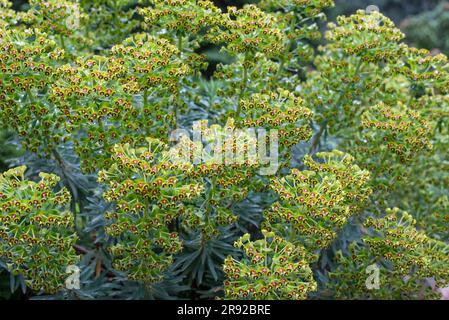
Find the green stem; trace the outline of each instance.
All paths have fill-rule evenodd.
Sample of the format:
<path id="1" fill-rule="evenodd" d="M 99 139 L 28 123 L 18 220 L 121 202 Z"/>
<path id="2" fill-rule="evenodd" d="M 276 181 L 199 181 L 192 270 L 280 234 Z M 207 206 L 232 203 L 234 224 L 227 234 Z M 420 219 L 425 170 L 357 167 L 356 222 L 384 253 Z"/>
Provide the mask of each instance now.
<path id="1" fill-rule="evenodd" d="M 283 55 L 281 57 L 278 70 L 276 74 L 278 76 L 280 76 L 282 72 L 285 65 L 286 59 L 287 59 L 291 49 L 292 49 L 294 41 L 293 39 L 289 39 L 285 46 L 285 51 Z M 296 28 L 296 17 L 293 17 L 291 21 L 290 20 L 289 33 L 293 33 Z"/>
<path id="2" fill-rule="evenodd" d="M 321 139 L 321 138 L 327 127 L 328 121 L 328 119 L 325 119 L 321 125 L 319 130 L 317 134 L 313 138 L 311 146 L 308 153 L 310 154 L 314 153 Z M 339 96 L 337 100 L 336 104 L 337 108 L 340 103 L 341 103 L 347 92 L 353 85 L 353 83 L 349 83 L 344 89 Z M 359 72 L 362 65 L 362 60 L 360 59 L 357 64 L 356 68 L 352 77 L 356 76 Z"/>
<path id="3" fill-rule="evenodd" d="M 53 148 L 52 152 L 53 156 L 58 164 L 59 167 L 61 171 L 63 177 L 69 189 L 71 194 L 74 201 L 74 204 L 72 207 L 73 214 L 74 216 L 75 230 L 78 230 L 77 225 L 77 213 L 76 206 L 75 204 L 78 203 L 80 211 L 81 209 L 81 204 L 80 199 L 78 199 L 76 188 L 71 182 L 69 177 L 67 173 L 66 172 L 66 164 L 64 160 L 57 150 Z"/>
<path id="4" fill-rule="evenodd" d="M 65 42 L 64 37 L 62 34 L 59 35 L 61 47 L 65 50 L 66 50 Z"/>
<path id="5" fill-rule="evenodd" d="M 28 87 L 26 91 L 29 101 L 32 103 L 34 103 L 34 99 L 30 89 Z"/>
<path id="6" fill-rule="evenodd" d="M 280 76 L 284 67 L 285 63 L 285 57 L 282 57 L 280 63 L 279 62 L 279 67 L 276 75 L 279 76 Z"/>
<path id="7" fill-rule="evenodd" d="M 205 213 L 204 218 L 205 226 L 208 226 L 210 222 L 210 215 L 213 209 L 210 204 L 210 200 L 213 198 L 213 194 L 215 187 L 216 183 L 215 178 L 211 178 L 210 183 L 209 189 L 206 196 L 205 203 Z M 207 239 L 206 240 L 206 235 L 203 228 L 201 235 L 201 241 L 202 245 L 204 245 Z"/>
<path id="8" fill-rule="evenodd" d="M 242 88 L 240 91 L 239 96 L 237 102 L 236 118 L 240 116 L 241 110 L 241 106 L 240 101 L 243 97 L 244 93 L 245 93 L 247 88 L 248 74 L 248 69 L 246 65 L 248 59 L 248 55 L 246 53 L 245 56 L 243 64 L 243 76 L 242 83 L 243 81 Z"/>
<path id="9" fill-rule="evenodd" d="M 322 136 L 325 131 L 327 127 L 327 120 L 324 120 L 320 127 L 319 131 L 317 133 L 313 138 L 308 154 L 313 154 L 314 152 L 317 148 Z"/>
<path id="10" fill-rule="evenodd" d="M 177 45 L 179 53 L 178 52 L 179 57 L 181 57 L 183 49 L 183 38 L 181 34 L 182 33 L 178 33 L 177 38 L 178 38 L 178 42 Z"/>
<path id="11" fill-rule="evenodd" d="M 143 107 L 146 108 L 148 103 L 148 91 L 146 88 L 143 93 Z"/>
<path id="12" fill-rule="evenodd" d="M 178 93 L 175 100 L 175 106 L 173 112 L 172 110 L 173 116 L 173 122 L 172 129 L 175 130 L 176 130 L 177 126 L 178 112 L 178 107 L 180 107 L 180 96 L 179 91 Z M 178 32 L 177 35 L 177 41 L 178 55 L 180 58 L 182 57 L 182 53 L 184 49 L 184 40 L 182 35 L 181 32 Z"/>
<path id="13" fill-rule="evenodd" d="M 382 167 L 386 160 L 388 155 L 388 149 L 385 149 L 383 152 L 380 164 L 379 165 L 371 178 L 371 181 L 375 181 L 379 176 L 382 169 Z"/>

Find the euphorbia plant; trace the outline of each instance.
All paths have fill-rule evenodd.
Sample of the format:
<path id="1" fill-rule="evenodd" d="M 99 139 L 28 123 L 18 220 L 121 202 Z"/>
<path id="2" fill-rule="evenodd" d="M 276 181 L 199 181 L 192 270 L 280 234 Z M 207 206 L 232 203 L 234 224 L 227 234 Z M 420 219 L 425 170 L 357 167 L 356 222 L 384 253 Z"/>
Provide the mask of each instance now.
<path id="1" fill-rule="evenodd" d="M 29 167 L 26 178 L 21 166 L 0 176 L 0 259 L 4 268 L 24 281 L 36 293 L 64 294 L 84 298 L 106 297 L 129 298 L 190 298 L 305 299 L 311 296 L 322 298 L 419 298 L 419 287 L 433 276 L 441 287 L 448 282 L 447 253 L 448 168 L 447 164 L 449 81 L 447 58 L 401 44 L 404 34 L 382 13 L 360 11 L 329 24 L 322 45 L 316 48 L 312 42 L 322 36 L 317 22 L 326 18 L 322 10 L 334 4 L 328 0 L 265 0 L 257 4 L 221 10 L 210 1 L 183 0 L 117 1 L 31 1 L 29 11 L 15 12 L 7 1 L 0 1 L 0 122 L 15 134 L 14 141 L 24 149 L 23 155 L 12 163 Z M 207 66 L 206 56 L 199 53 L 204 46 L 217 46 L 223 59 L 209 79 L 202 75 Z M 363 286 L 366 266 L 379 263 L 381 290 L 374 292 Z M 74 264 L 83 271 L 79 291 L 64 285 L 64 268 Z M 274 155 L 277 165 L 269 170 L 261 170 Z M 425 287 L 426 297 L 438 297 L 431 287 Z M 47 259 L 50 253 L 57 258 L 58 266 Z M 51 284 L 43 285 L 42 277 L 51 277 Z"/>

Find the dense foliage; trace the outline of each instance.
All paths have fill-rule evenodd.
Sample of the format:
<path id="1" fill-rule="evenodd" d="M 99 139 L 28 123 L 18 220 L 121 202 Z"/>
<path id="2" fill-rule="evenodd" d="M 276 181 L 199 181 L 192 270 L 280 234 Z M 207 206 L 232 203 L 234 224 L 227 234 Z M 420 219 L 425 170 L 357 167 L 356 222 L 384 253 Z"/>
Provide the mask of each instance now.
<path id="1" fill-rule="evenodd" d="M 404 34 L 382 13 L 359 11 L 329 23 L 320 47 L 313 45 L 323 35 L 318 23 L 327 19 L 323 11 L 334 5 L 333 0 L 265 0 L 241 7 L 220 8 L 208 0 L 75 1 L 31 0 L 27 11 L 14 11 L 8 1 L 0 0 L 0 121 L 18 152 L 11 161 L 13 168 L 0 175 L 0 267 L 10 274 L 10 287 L 33 297 L 83 299 L 113 298 L 128 299 L 212 298 L 239 299 L 305 299 L 309 298 L 398 299 L 439 298 L 439 289 L 449 285 L 449 154 L 449 64 L 446 56 L 403 44 Z M 210 77 L 203 77 L 209 63 L 201 48 L 217 46 L 223 59 Z M 379 273 L 379 288 L 368 287 L 366 270 L 375 266 Z M 79 269 L 80 287 L 66 281 L 74 267 Z"/>

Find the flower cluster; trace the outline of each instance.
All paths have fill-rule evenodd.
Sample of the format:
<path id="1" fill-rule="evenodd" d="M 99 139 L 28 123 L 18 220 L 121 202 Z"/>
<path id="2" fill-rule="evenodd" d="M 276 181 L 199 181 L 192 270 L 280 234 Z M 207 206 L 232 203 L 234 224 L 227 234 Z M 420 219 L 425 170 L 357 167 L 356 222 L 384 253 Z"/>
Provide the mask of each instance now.
<path id="1" fill-rule="evenodd" d="M 18 17 L 16 11 L 10 9 L 12 5 L 11 1 L 5 0 L 1 0 L 0 3 L 0 29 L 5 27 L 16 22 L 17 22 Z"/>
<path id="2" fill-rule="evenodd" d="M 369 157 L 374 163 L 365 160 L 365 166 L 374 172 L 373 179 L 387 179 L 387 181 L 373 181 L 381 183 L 390 184 L 392 179 L 401 179 L 405 173 L 401 164 L 408 163 L 414 159 L 418 153 L 424 150 L 430 150 L 432 147 L 430 140 L 431 132 L 429 122 L 416 111 L 410 109 L 402 105 L 392 108 L 381 103 L 373 107 L 362 116 L 362 125 L 365 129 L 363 133 L 363 137 L 357 150 L 358 156 L 365 157 L 365 153 L 373 155 L 378 154 L 378 157 Z"/>
<path id="3" fill-rule="evenodd" d="M 283 9 L 287 13 L 294 12 L 300 15 L 300 17 L 313 17 L 322 14 L 324 9 L 334 6 L 334 0 L 262 0 L 259 6 L 265 10 L 270 10 Z"/>
<path id="4" fill-rule="evenodd" d="M 47 35 L 37 30 L 28 29 L 20 30 L 6 29 L 1 31 L 0 40 L 0 108 L 2 123 L 5 127 L 13 130 L 21 136 L 24 147 L 33 152 L 39 151 L 49 155 L 54 147 L 66 138 L 63 126 L 62 113 L 52 107 L 47 94 L 49 88 L 54 82 L 57 75 L 57 66 L 61 64 L 61 60 L 64 55 L 63 51 L 55 47 L 55 42 L 48 39 Z"/>
<path id="5" fill-rule="evenodd" d="M 224 288 L 226 297 L 232 299 L 247 299 L 280 300 L 289 299 L 302 300 L 307 298 L 308 293 L 316 290 L 317 285 L 313 277 L 312 271 L 308 263 L 308 253 L 306 249 L 300 246 L 296 246 L 271 232 L 263 231 L 263 239 L 254 241 L 250 241 L 250 235 L 246 234 L 234 243 L 236 247 L 242 248 L 244 256 L 240 261 L 228 256 L 225 261 L 223 266 L 226 277 L 224 284 Z"/>
<path id="6" fill-rule="evenodd" d="M 286 51 L 281 58 L 281 69 L 284 67 L 291 69 L 301 68 L 304 63 L 312 60 L 314 53 L 314 49 L 309 43 L 310 40 L 315 40 L 321 38 L 321 32 L 316 20 L 325 20 L 326 16 L 323 12 L 324 9 L 334 6 L 334 0 L 315 0 L 311 1 L 297 0 L 262 0 L 259 4 L 260 8 L 276 15 L 276 17 L 285 27 L 284 31 L 288 40 L 286 47 Z"/>
<path id="7" fill-rule="evenodd" d="M 179 38 L 197 34 L 202 30 L 213 27 L 218 25 L 221 19 L 221 10 L 214 5 L 212 1 L 206 0 L 150 0 L 153 6 L 140 9 L 139 12 L 144 18 L 143 28 L 154 30 L 155 25 L 159 28 L 169 30 L 175 32 Z"/>
<path id="8" fill-rule="evenodd" d="M 199 209 L 184 219 L 185 226 L 195 229 L 199 228 L 209 237 L 216 236 L 220 231 L 218 227 L 232 225 L 238 218 L 230 209 L 233 203 L 245 199 L 252 190 L 257 189 L 258 183 L 252 181 L 261 165 L 257 152 L 257 138 L 246 130 L 240 130 L 235 127 L 234 120 L 230 118 L 224 127 L 217 125 L 208 126 L 207 120 L 196 123 L 193 129 L 201 134 L 201 140 L 192 140 L 186 135 L 181 136 L 178 143 L 168 151 L 168 157 L 172 163 L 181 165 L 190 168 L 185 173 L 187 177 L 206 187 L 203 197 L 197 200 Z"/>
<path id="9" fill-rule="evenodd" d="M 213 29 L 207 39 L 215 43 L 225 43 L 227 52 L 234 55 L 240 53 L 245 53 L 248 57 L 253 56 L 257 53 L 262 53 L 268 57 L 275 57 L 283 53 L 285 46 L 285 35 L 273 15 L 266 13 L 254 5 L 246 5 L 240 9 L 233 7 L 228 7 L 228 10 L 221 22 L 221 26 Z M 219 32 L 220 27 L 224 29 Z"/>
<path id="10" fill-rule="evenodd" d="M 334 51 L 329 48 L 325 48 L 322 55 L 316 57 L 314 62 L 318 69 L 310 74 L 307 81 L 303 84 L 304 96 L 308 106 L 315 112 L 315 122 L 325 125 L 331 134 L 336 134 L 347 131 L 352 128 L 356 128 L 359 124 L 361 115 L 364 110 L 364 106 L 370 97 L 367 93 L 371 92 L 382 86 L 384 79 L 383 75 L 379 73 L 375 67 L 371 65 L 364 65 L 354 57 L 342 57 L 340 53 Z M 359 76 L 363 71 L 364 77 Z"/>
<path id="11" fill-rule="evenodd" d="M 427 121 L 420 116 L 418 112 L 399 106 L 396 108 L 391 108 L 381 103 L 364 114 L 362 118 L 362 125 L 366 128 L 380 130 L 376 133 L 376 137 L 387 143 L 387 148 L 392 152 L 397 154 L 402 161 L 407 161 L 412 157 L 412 153 L 418 152 L 422 149 L 431 148 L 429 136 L 429 125 Z M 379 134 L 379 131 L 386 132 L 383 134 Z"/>
<path id="12" fill-rule="evenodd" d="M 397 208 L 387 210 L 387 215 L 381 219 L 369 218 L 365 223 L 365 228 L 372 228 L 376 234 L 371 237 L 364 237 L 363 240 L 368 247 L 372 255 L 391 261 L 394 265 L 393 270 L 394 273 L 405 274 L 412 271 L 415 278 L 422 279 L 430 277 L 434 277 L 437 287 L 446 286 L 449 279 L 449 271 L 446 266 L 449 261 L 449 246 L 442 242 L 430 238 L 425 234 L 417 230 L 414 226 L 416 222 L 414 218 L 406 212 L 403 212 Z M 418 270 L 413 270 L 412 266 L 416 266 Z M 381 236 L 382 239 L 377 238 Z"/>
<path id="13" fill-rule="evenodd" d="M 63 0 L 30 0 L 30 10 L 22 17 L 22 21 L 53 35 L 57 35 L 69 37 L 73 35 L 75 31 L 83 25 L 88 18 L 78 2 Z"/>
<path id="14" fill-rule="evenodd" d="M 326 34 L 326 38 L 334 42 L 334 46 L 342 49 L 346 54 L 359 56 L 362 60 L 367 62 L 390 61 L 394 60 L 400 52 L 400 47 L 396 44 L 405 37 L 399 29 L 395 28 L 394 23 L 388 18 L 378 12 L 374 12 L 367 14 L 362 10 L 348 17 L 341 16 L 337 18 L 338 26 L 332 23 L 329 24 L 329 30 Z"/>
<path id="15" fill-rule="evenodd" d="M 233 110 L 236 118 L 239 116 L 235 114 L 239 103 L 242 97 L 248 97 L 253 93 L 259 93 L 264 92 L 271 93 L 271 90 L 275 91 L 279 86 L 276 75 L 279 69 L 279 65 L 275 62 L 263 55 L 256 54 L 255 59 L 248 59 L 242 54 L 237 56 L 234 63 L 227 65 L 219 64 L 213 76 L 222 83 L 222 87 L 216 93 L 226 101 L 230 101 L 229 103 L 225 103 L 222 109 L 229 108 L 228 104 L 235 106 Z M 229 116 L 229 112 L 224 112 L 225 117 Z"/>
<path id="16" fill-rule="evenodd" d="M 160 39 L 144 34 L 136 34 L 119 45 L 113 46 L 109 57 L 97 56 L 77 60 L 77 66 L 64 65 L 57 70 L 61 76 L 52 88 L 51 99 L 67 118 L 66 130 L 76 135 L 80 131 L 88 133 L 75 141 L 76 150 L 82 161 L 82 168 L 89 173 L 110 164 L 110 148 L 117 143 L 126 143 L 135 144 L 142 143 L 147 135 L 166 138 L 174 120 L 176 110 L 171 109 L 174 97 L 167 94 L 177 95 L 180 80 L 190 69 L 178 59 L 176 47 L 164 39 Z M 136 101 L 136 95 L 140 95 L 141 101 Z"/>
<path id="17" fill-rule="evenodd" d="M 413 107 L 434 124 L 434 128 L 440 127 L 442 130 L 441 124 L 449 119 L 449 95 L 434 95 L 430 96 L 428 95 L 424 95 L 417 99 Z"/>
<path id="18" fill-rule="evenodd" d="M 334 297 L 418 297 L 423 279 L 434 276 L 437 286 L 447 285 L 448 223 L 449 64 L 446 57 L 400 43 L 404 35 L 382 13 L 361 11 L 330 24 L 323 45 L 315 52 L 313 41 L 321 36 L 318 20 L 325 20 L 324 9 L 333 5 L 333 0 L 263 0 L 258 3 L 221 11 L 211 0 L 114 0 L 82 1 L 31 0 L 28 11 L 13 11 L 9 1 L 0 0 L 0 123 L 16 145 L 21 141 L 25 153 L 14 162 L 28 164 L 31 173 L 53 170 L 63 179 L 45 173 L 26 182 L 23 166 L 0 175 L 0 255 L 11 275 L 22 274 L 31 289 L 53 293 L 61 289 L 64 268 L 79 261 L 72 247 L 86 254 L 78 264 L 93 289 L 71 291 L 76 296 L 134 297 L 177 294 L 187 286 L 191 297 L 215 298 L 224 279 L 225 298 L 274 299 L 306 299 L 312 291 L 319 299 L 334 289 Z M 376 264 L 381 270 L 381 282 L 390 281 L 381 290 L 366 292 L 366 264 Z M 74 217 L 66 208 L 71 199 L 67 190 L 53 191 L 57 184 L 70 187 L 79 236 L 73 231 Z M 399 207 L 413 213 L 413 217 L 396 209 L 377 219 L 389 207 Z M 433 297 L 431 290 L 423 290 L 427 297 Z"/>
<path id="19" fill-rule="evenodd" d="M 0 175 L 0 258 L 5 264 L 10 272 L 15 275 L 23 275 L 26 285 L 37 292 L 55 293 L 64 288 L 64 284 L 67 277 L 65 271 L 68 266 L 77 264 L 78 259 L 73 246 L 77 239 L 74 229 L 74 217 L 67 207 L 71 199 L 70 193 L 64 188 L 55 193 L 54 189 L 60 178 L 52 174 L 40 173 L 38 182 L 24 180 L 24 174 L 27 167 L 21 166 L 7 171 Z"/>
<path id="20" fill-rule="evenodd" d="M 411 189 L 405 188 L 397 188 L 396 195 L 401 201 L 398 206 L 409 212 L 412 212 L 417 221 L 418 228 L 425 230 L 428 234 L 437 238 L 447 240 L 449 236 L 449 226 L 447 222 L 449 221 L 449 203 L 447 195 L 447 187 L 449 184 L 449 174 L 447 146 L 449 142 L 448 128 L 447 124 L 449 119 L 449 97 L 446 95 L 424 95 L 413 104 L 414 110 L 417 110 L 421 116 L 426 118 L 429 122 L 430 128 L 433 133 L 432 138 L 432 152 L 418 152 L 414 155 L 413 166 L 413 174 L 408 174 L 407 183 L 415 187 Z"/>
<path id="21" fill-rule="evenodd" d="M 132 18 L 137 11 L 129 0 L 97 0 L 95 1 L 86 1 L 81 4 L 85 12 L 89 13 L 88 23 L 84 28 L 84 32 L 88 34 L 86 36 L 91 41 L 90 45 L 98 50 L 105 48 L 109 48 L 112 44 L 116 44 L 120 43 L 128 37 L 139 26 L 139 22 Z"/>
<path id="22" fill-rule="evenodd" d="M 311 137 L 312 133 L 308 123 L 313 117 L 313 112 L 305 106 L 303 100 L 290 91 L 279 88 L 277 92 L 273 92 L 270 94 L 252 94 L 248 99 L 241 99 L 238 113 L 243 114 L 237 123 L 242 127 L 253 128 L 263 128 L 267 130 L 274 129 L 278 131 L 278 142 L 281 147 L 280 154 L 286 157 L 286 165 L 289 161 L 291 156 L 291 148 L 301 141 L 306 141 Z"/>
<path id="23" fill-rule="evenodd" d="M 415 96 L 420 96 L 424 94 L 426 90 L 437 90 L 444 93 L 448 93 L 449 87 L 449 80 L 448 73 L 449 67 L 447 57 L 442 54 L 432 55 L 428 50 L 409 47 L 402 45 L 403 55 L 403 59 L 396 62 L 396 64 L 392 64 L 387 74 L 394 75 L 402 75 L 414 85 L 412 92 Z"/>
<path id="24" fill-rule="evenodd" d="M 369 196 L 371 192 L 367 185 L 369 178 L 369 173 L 355 164 L 352 156 L 335 150 L 331 152 L 322 152 L 315 155 L 322 160 L 316 163 L 310 156 L 305 156 L 304 165 L 310 169 L 301 171 L 293 169 L 291 175 L 281 178 L 275 178 L 272 182 L 272 187 L 279 197 L 279 201 L 274 203 L 265 215 L 272 228 L 280 234 L 284 234 L 284 225 L 289 225 L 289 231 L 294 234 L 294 239 L 304 244 L 307 249 L 315 250 L 327 247 L 335 238 L 338 232 L 347 222 L 349 218 L 357 213 Z"/>
<path id="25" fill-rule="evenodd" d="M 311 110 L 303 106 L 303 100 L 290 91 L 278 88 L 278 92 L 272 92 L 271 95 L 257 93 L 252 95 L 247 99 L 240 100 L 240 110 L 245 114 L 240 121 L 244 127 L 253 127 L 281 128 L 285 125 L 294 124 L 301 120 L 307 120 L 311 118 L 313 114 Z M 300 136 L 301 141 L 307 139 L 307 134 Z"/>
<path id="26" fill-rule="evenodd" d="M 389 20 L 376 11 L 368 15 L 360 11 L 356 15 L 342 19 L 338 27 L 331 24 L 328 36 L 333 42 L 322 48 L 323 54 L 314 60 L 318 68 L 305 83 L 306 101 L 314 108 L 316 121 L 321 123 L 320 130 L 312 142 L 311 152 L 319 147 L 324 133 L 330 132 L 345 141 L 345 149 L 351 149 L 358 163 L 373 172 L 371 184 L 384 191 L 393 189 L 395 185 L 404 183 L 411 170 L 406 164 L 419 163 L 417 155 L 422 151 L 430 150 L 435 123 L 429 122 L 429 114 L 445 107 L 438 107 L 433 112 L 425 101 L 440 100 L 447 90 L 447 61 L 443 55 L 431 56 L 428 51 L 415 49 L 399 43 L 400 33 Z M 373 44 L 362 50 L 363 46 L 370 44 L 370 40 Z M 388 56 L 380 56 L 375 52 L 381 53 Z M 362 43 L 359 51 L 358 42 Z M 384 63 L 369 63 L 380 61 Z M 345 139 L 350 136 L 355 139 Z"/>
<path id="27" fill-rule="evenodd" d="M 439 296 L 422 282 L 427 278 L 434 278 L 436 287 L 443 287 L 447 285 L 449 278 L 449 272 L 447 268 L 449 253 L 449 247 L 446 243 L 430 238 L 425 234 L 415 228 L 416 221 L 411 215 L 398 209 L 387 209 L 387 213 L 382 219 L 370 218 L 363 224 L 373 233 L 363 237 L 363 248 L 354 244 L 351 247 L 352 256 L 346 257 L 340 253 L 340 268 L 331 275 L 337 282 L 336 290 L 339 297 L 367 298 L 389 298 L 393 295 L 399 298 L 421 298 Z M 366 268 L 368 264 L 375 264 L 380 269 L 379 286 L 378 290 L 369 291 L 366 287 L 366 274 L 362 269 Z"/>
<path id="28" fill-rule="evenodd" d="M 172 0 L 168 1 L 162 0 L 150 0 L 151 7 L 139 8 L 137 11 L 143 18 L 142 26 L 144 30 L 155 33 L 159 36 L 167 39 L 179 49 L 178 55 L 184 57 L 184 62 L 194 70 L 199 71 L 207 68 L 207 63 L 204 55 L 196 53 L 200 47 L 200 43 L 204 40 L 205 34 L 209 34 L 211 29 L 219 25 L 223 16 L 221 10 L 214 5 L 212 1 L 206 0 Z M 195 86 L 191 82 L 190 86 Z"/>
<path id="29" fill-rule="evenodd" d="M 109 169 L 100 171 L 98 179 L 107 188 L 103 195 L 106 201 L 115 203 L 115 210 L 108 212 L 105 216 L 109 223 L 106 228 L 106 233 L 111 237 L 117 239 L 117 243 L 108 249 L 114 258 L 114 269 L 126 272 L 130 280 L 137 280 L 149 283 L 160 281 L 166 271 L 172 263 L 172 255 L 181 250 L 181 243 L 176 232 L 172 231 L 170 225 L 188 210 L 183 206 L 183 202 L 192 200 L 200 195 L 202 191 L 202 185 L 184 182 L 183 175 L 186 169 L 182 165 L 170 164 L 164 153 L 168 147 L 159 140 L 148 138 L 148 146 L 134 149 L 127 144 L 114 146 L 112 159 L 114 163 Z"/>

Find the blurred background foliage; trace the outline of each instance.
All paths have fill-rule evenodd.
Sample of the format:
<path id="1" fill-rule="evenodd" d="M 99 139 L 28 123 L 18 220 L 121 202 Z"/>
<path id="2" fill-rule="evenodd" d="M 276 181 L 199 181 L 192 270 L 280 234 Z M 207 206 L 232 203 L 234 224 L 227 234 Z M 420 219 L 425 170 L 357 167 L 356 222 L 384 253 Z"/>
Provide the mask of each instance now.
<path id="1" fill-rule="evenodd" d="M 404 19 L 434 10 L 440 3 L 448 1 L 442 0 L 370 0 L 335 0 L 336 5 L 328 15 L 329 19 L 334 19 L 337 15 L 346 14 L 352 14 L 355 10 L 368 7 L 370 5 L 374 5 L 378 7 L 382 13 L 394 20 L 396 24 L 400 24 Z"/>
<path id="2" fill-rule="evenodd" d="M 327 13 L 328 19 L 332 21 L 339 15 L 346 15 L 354 13 L 358 9 L 364 9 L 371 5 L 377 6 L 383 14 L 393 19 L 398 26 L 404 31 L 407 36 L 407 41 L 414 46 L 426 48 L 435 52 L 442 52 L 449 56 L 449 36 L 447 36 L 449 29 L 449 0 L 443 0 L 335 0 L 336 6 Z M 18 156 L 20 152 L 15 146 L 9 143 L 10 138 L 10 134 L 0 128 L 0 170 L 4 171 L 8 168 L 9 164 L 8 160 Z M 11 293 L 11 287 L 10 275 L 5 272 L 0 272 L 0 300 L 5 299 L 19 299 L 24 298 L 20 290 L 16 290 L 14 294 Z M 223 56 L 218 54 L 218 49 L 212 46 L 201 49 L 207 54 L 212 68 L 223 59 Z M 235 6 L 240 7 L 248 3 L 254 3 L 258 0 L 213 0 L 217 5 L 224 9 L 228 6 Z M 28 5 L 26 0 L 12 0 L 14 9 L 19 10 L 26 10 Z M 213 71 L 209 69 L 209 74 Z"/>

